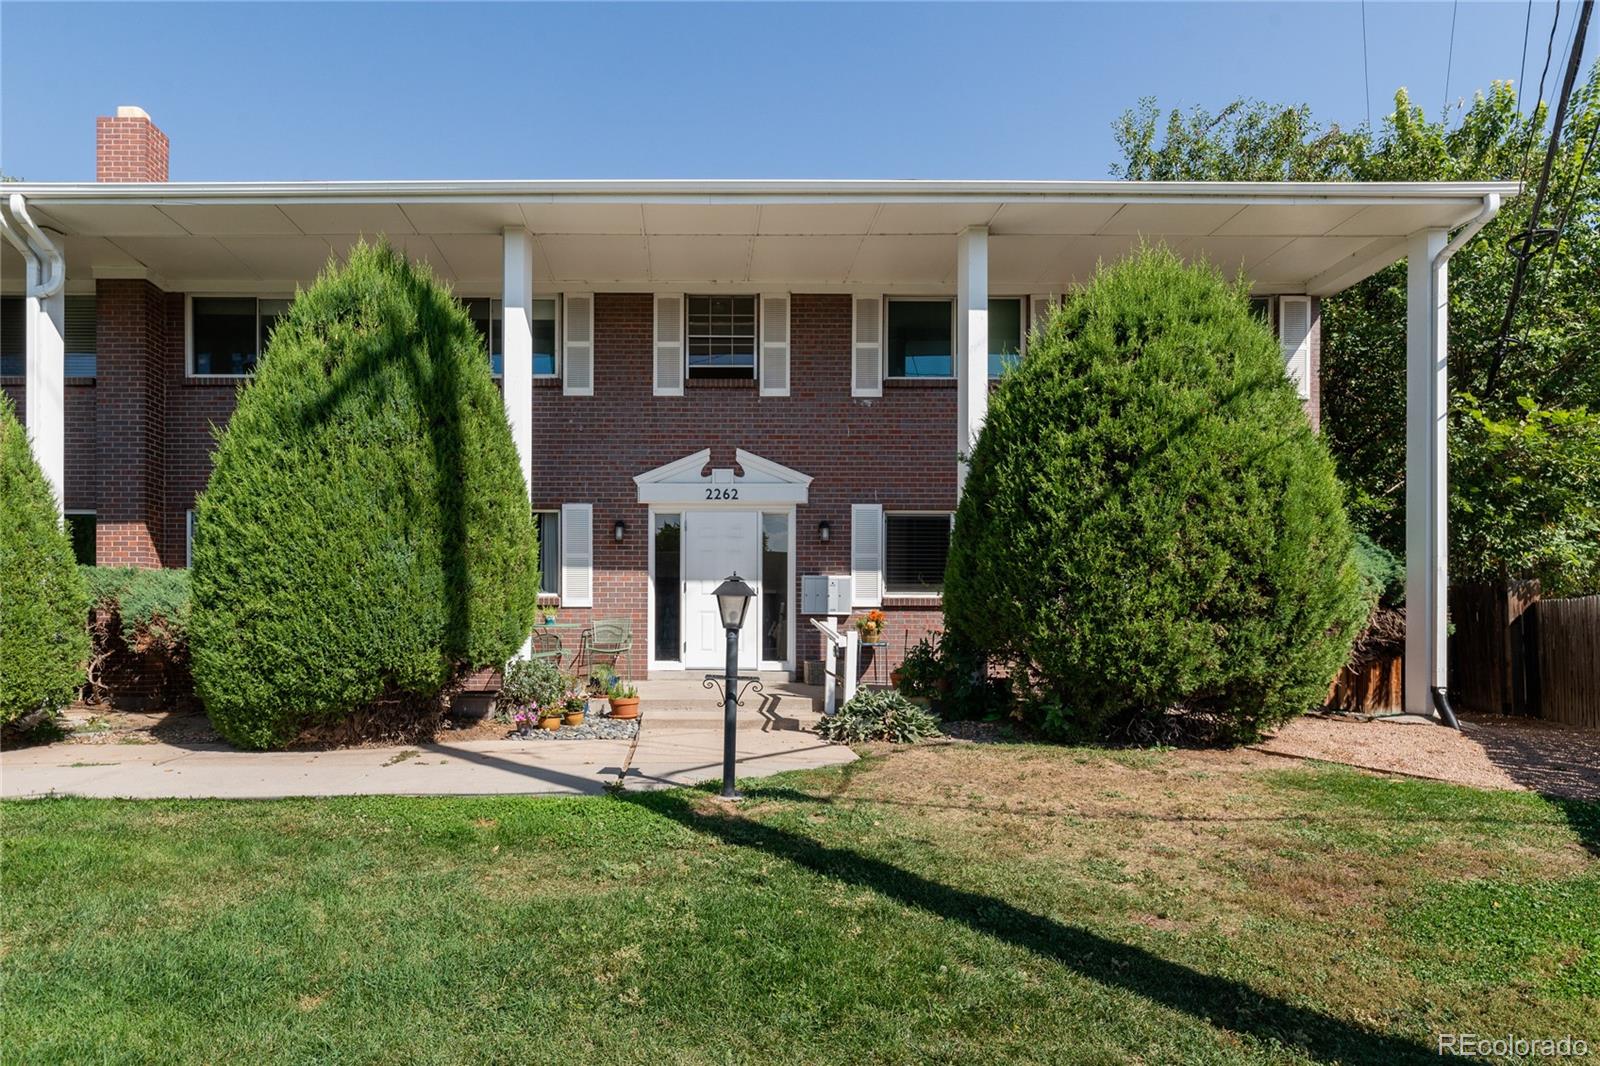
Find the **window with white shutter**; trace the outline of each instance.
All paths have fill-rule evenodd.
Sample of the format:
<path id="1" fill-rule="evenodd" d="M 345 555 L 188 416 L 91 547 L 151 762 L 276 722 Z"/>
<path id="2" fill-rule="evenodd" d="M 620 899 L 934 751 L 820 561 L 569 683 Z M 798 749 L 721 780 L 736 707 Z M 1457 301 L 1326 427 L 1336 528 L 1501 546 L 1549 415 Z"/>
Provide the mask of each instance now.
<path id="1" fill-rule="evenodd" d="M 593 396 L 594 390 L 594 294 L 566 294 L 564 301 L 563 326 L 563 394 L 571 396 Z"/>
<path id="2" fill-rule="evenodd" d="M 855 296 L 853 303 L 852 366 L 852 395 L 859 397 L 874 397 L 882 395 L 883 366 L 883 304 L 880 296 Z"/>
<path id="3" fill-rule="evenodd" d="M 560 598 L 562 607 L 591 607 L 593 603 L 593 517 L 591 504 L 563 504 L 561 510 L 560 548 L 561 554 Z"/>
<path id="4" fill-rule="evenodd" d="M 858 504 L 851 507 L 851 560 L 854 607 L 876 607 L 881 605 L 883 592 L 883 511 L 880 504 Z"/>
<path id="5" fill-rule="evenodd" d="M 761 336 L 760 395 L 781 397 L 789 395 L 790 361 L 790 296 L 786 294 L 766 294 L 761 297 Z"/>
<path id="6" fill-rule="evenodd" d="M 1300 399 L 1310 399 L 1310 344 L 1311 300 L 1306 296 L 1283 296 L 1278 299 L 1279 332 L 1286 375 L 1295 382 Z"/>
<path id="7" fill-rule="evenodd" d="M 654 302 L 654 394 L 660 396 L 681 396 L 684 390 L 683 296 L 679 294 L 656 294 Z"/>

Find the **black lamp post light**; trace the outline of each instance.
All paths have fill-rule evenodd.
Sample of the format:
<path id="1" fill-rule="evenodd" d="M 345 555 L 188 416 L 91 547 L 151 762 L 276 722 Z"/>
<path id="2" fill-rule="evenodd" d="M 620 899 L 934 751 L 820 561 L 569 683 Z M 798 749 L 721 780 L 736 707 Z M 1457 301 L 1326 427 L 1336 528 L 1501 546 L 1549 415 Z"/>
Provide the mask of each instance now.
<path id="1" fill-rule="evenodd" d="M 722 798 L 731 800 L 741 798 L 734 787 L 736 709 L 746 691 L 753 689 L 758 692 L 762 690 L 759 677 L 741 677 L 738 673 L 738 639 L 751 601 L 756 592 L 734 572 L 714 592 L 726 634 L 726 651 L 725 672 L 721 680 L 714 674 L 706 674 L 703 685 L 707 688 L 721 687 L 724 705 L 724 746 Z"/>

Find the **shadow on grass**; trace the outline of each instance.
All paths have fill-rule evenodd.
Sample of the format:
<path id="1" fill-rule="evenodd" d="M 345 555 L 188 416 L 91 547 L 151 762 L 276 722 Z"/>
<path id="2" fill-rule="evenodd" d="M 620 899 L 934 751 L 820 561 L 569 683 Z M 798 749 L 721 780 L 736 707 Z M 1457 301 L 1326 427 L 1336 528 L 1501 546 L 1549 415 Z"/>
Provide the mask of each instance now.
<path id="1" fill-rule="evenodd" d="M 811 838 L 736 814 L 704 813 L 695 809 L 695 793 L 619 793 L 618 800 L 636 804 L 695 831 L 731 845 L 754 849 L 826 877 L 857 886 L 1047 958 L 1102 986 L 1124 990 L 1218 1028 L 1250 1035 L 1267 1047 L 1284 1046 L 1320 1060 L 1382 1063 L 1437 1062 L 1432 1049 L 1407 1039 L 1375 1032 L 1324 1013 L 1263 994 L 1238 981 L 1206 974 L 1140 948 L 1031 912 L 1009 901 L 950 886 L 853 850 L 825 845 Z"/>

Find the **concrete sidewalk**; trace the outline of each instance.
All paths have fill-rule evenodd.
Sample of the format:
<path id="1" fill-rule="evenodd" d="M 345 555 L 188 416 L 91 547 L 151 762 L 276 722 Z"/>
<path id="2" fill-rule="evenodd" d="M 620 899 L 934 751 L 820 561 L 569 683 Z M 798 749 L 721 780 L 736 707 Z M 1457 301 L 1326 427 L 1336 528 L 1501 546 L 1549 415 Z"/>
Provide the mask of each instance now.
<path id="1" fill-rule="evenodd" d="M 0 753 L 0 797 L 11 799 L 55 794 L 113 798 L 277 798 L 294 796 L 527 794 L 532 795 L 592 795 L 619 783 L 630 789 L 666 788 L 721 778 L 722 735 L 720 730 L 650 728 L 648 713 L 635 740 L 534 741 L 486 740 L 318 751 L 254 753 L 211 744 L 57 744 Z M 857 758 L 848 747 L 828 744 L 809 732 L 764 729 L 742 723 L 738 735 L 738 775 L 746 778 L 784 771 L 845 763 Z"/>

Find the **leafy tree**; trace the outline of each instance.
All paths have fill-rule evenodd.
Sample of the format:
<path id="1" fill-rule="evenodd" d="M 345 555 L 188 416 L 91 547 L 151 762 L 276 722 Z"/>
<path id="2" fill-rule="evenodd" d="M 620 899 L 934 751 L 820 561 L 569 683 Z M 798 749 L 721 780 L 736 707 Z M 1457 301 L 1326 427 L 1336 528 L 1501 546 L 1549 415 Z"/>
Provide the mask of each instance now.
<path id="1" fill-rule="evenodd" d="M 1028 359 L 1001 380 L 975 448 L 954 528 L 946 574 L 944 605 L 949 629 L 1007 666 L 1045 729 L 1058 734 L 1160 736 L 1174 707 L 1204 720 L 1224 738 L 1246 739 L 1321 702 L 1368 612 L 1332 462 L 1283 373 L 1278 343 L 1250 312 L 1244 294 L 1207 266 L 1186 266 L 1166 250 L 1148 250 L 1102 271 L 1033 336 Z"/>
<path id="2" fill-rule="evenodd" d="M 1600 481 L 1596 481 L 1594 419 L 1600 400 L 1600 157 L 1582 163 L 1600 122 L 1600 65 L 1573 95 L 1552 174 L 1550 204 L 1539 224 L 1551 227 L 1571 204 L 1560 244 L 1535 257 L 1504 358 L 1497 343 L 1516 265 L 1507 242 L 1528 226 L 1532 195 L 1517 198 L 1451 261 L 1450 317 L 1452 577 L 1462 581 L 1537 575 L 1551 592 L 1600 588 Z M 1381 181 L 1536 179 L 1548 142 L 1546 107 L 1522 115 L 1512 86 L 1497 82 L 1450 121 L 1430 121 L 1401 89 L 1380 134 L 1319 127 L 1304 107 L 1281 109 L 1241 100 L 1218 114 L 1172 112 L 1164 141 L 1155 139 L 1154 105 L 1147 100 L 1116 123 L 1126 176 L 1138 179 L 1300 178 Z M 1404 550 L 1405 267 L 1398 263 L 1323 303 L 1322 378 L 1325 434 L 1351 495 L 1352 515 L 1383 547 Z"/>
<path id="3" fill-rule="evenodd" d="M 504 663 L 524 641 L 533 621 L 538 585 L 534 524 L 511 434 L 480 341 L 465 311 L 430 275 L 387 246 L 356 246 L 344 267 L 331 267 L 296 300 L 271 335 L 258 372 L 219 438 L 213 474 L 197 508 L 189 633 L 196 690 L 219 731 L 236 744 L 253 747 L 282 746 L 306 726 L 336 726 L 367 713 L 376 701 L 417 711 L 431 708 L 455 669 Z"/>
<path id="4" fill-rule="evenodd" d="M 89 594 L 74 560 L 71 542 L 60 521 L 53 494 L 31 451 L 25 429 L 17 419 L 10 399 L 0 392 L 0 724 L 9 725 L 37 712 L 52 714 L 70 701 L 83 681 L 90 648 L 87 627 Z"/>

